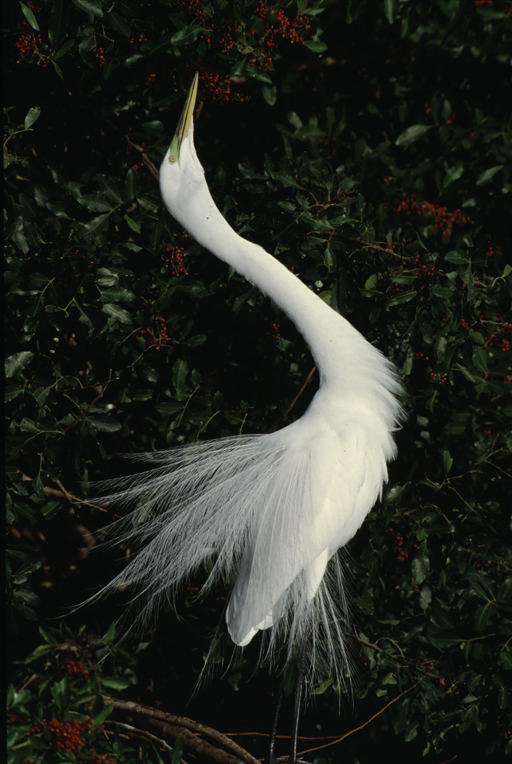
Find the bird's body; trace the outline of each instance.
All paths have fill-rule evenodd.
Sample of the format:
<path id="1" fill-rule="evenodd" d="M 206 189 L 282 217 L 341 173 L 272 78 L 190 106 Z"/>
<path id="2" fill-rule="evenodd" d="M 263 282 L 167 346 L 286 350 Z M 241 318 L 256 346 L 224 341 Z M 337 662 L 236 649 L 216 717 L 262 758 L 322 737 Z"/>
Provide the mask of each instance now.
<path id="1" fill-rule="evenodd" d="M 378 497 L 387 478 L 387 463 L 396 452 L 392 435 L 399 417 L 399 383 L 393 365 L 340 315 L 335 312 L 289 270 L 260 247 L 236 235 L 218 210 L 211 196 L 194 147 L 192 117 L 195 81 L 177 133 L 160 168 L 160 186 L 164 203 L 173 216 L 204 247 L 231 266 L 282 308 L 308 343 L 320 375 L 320 386 L 306 412 L 299 420 L 274 433 L 211 441 L 145 456 L 148 466 L 160 468 L 116 483 L 117 499 L 141 514 L 151 513 L 152 521 L 126 532 L 142 549 L 111 586 L 138 584 L 144 617 L 175 592 L 178 586 L 207 560 L 214 560 L 207 585 L 237 573 L 225 612 L 228 630 L 236 645 L 247 645 L 258 631 L 266 631 L 271 649 L 283 638 L 297 639 L 311 632 L 316 645 L 326 644 L 326 655 L 336 664 L 344 655 L 343 622 L 345 605 L 342 592 L 336 593 L 340 575 L 336 567 L 325 576 L 329 560 L 353 537 Z"/>

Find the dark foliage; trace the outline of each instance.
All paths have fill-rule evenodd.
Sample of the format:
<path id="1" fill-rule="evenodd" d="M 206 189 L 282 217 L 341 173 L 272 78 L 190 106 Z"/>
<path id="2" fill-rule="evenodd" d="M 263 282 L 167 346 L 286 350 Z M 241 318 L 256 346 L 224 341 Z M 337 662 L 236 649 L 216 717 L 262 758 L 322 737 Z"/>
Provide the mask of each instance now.
<path id="1" fill-rule="evenodd" d="M 123 474 L 130 468 L 114 455 L 244 432 L 264 432 L 278 422 L 302 387 L 313 365 L 307 348 L 289 321 L 254 288 L 194 243 L 167 214 L 160 200 L 156 174 L 194 72 L 200 71 L 200 106 L 195 140 L 214 198 L 233 228 L 275 255 L 396 362 L 404 380 L 407 419 L 398 437 L 399 453 L 384 496 L 352 543 L 354 641 L 360 667 L 355 707 L 337 716 L 337 689 L 327 675 L 304 719 L 303 734 L 341 735 L 374 720 L 336 746 L 310 754 L 318 761 L 373 762 L 389 744 L 396 762 L 442 762 L 458 756 L 477 760 L 510 754 L 511 598 L 511 310 L 511 5 L 499 0 L 383 0 L 299 0 L 295 2 L 164 0 L 37 0 L 6 4 L 4 34 L 6 59 L 4 135 L 6 267 L 6 366 L 9 647 L 12 659 L 9 762 L 139 761 L 139 743 L 112 738 L 101 693 L 124 689 L 124 697 L 194 717 L 225 732 L 268 731 L 277 679 L 263 670 L 251 678 L 257 648 L 252 646 L 186 707 L 224 603 L 223 590 L 203 602 L 193 597 L 201 581 L 191 581 L 180 606 L 183 621 L 166 612 L 157 629 L 130 652 L 115 652 L 110 669 L 97 665 L 94 643 L 118 614 L 116 602 L 72 613 L 58 632 L 48 623 L 110 578 L 119 561 L 89 553 L 110 516 L 86 497 L 88 481 Z M 300 416 L 314 392 L 314 376 L 284 421 Z M 161 761 L 158 745 L 152 745 L 144 760 Z M 68 735 L 75 745 L 66 752 L 56 744 Z M 85 671 L 65 667 L 64 657 Z"/>

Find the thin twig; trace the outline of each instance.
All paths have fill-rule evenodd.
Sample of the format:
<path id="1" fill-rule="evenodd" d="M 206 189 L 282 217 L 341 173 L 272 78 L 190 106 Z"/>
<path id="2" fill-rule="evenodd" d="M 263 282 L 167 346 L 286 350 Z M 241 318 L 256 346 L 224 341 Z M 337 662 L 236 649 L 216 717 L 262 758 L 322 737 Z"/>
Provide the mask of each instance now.
<path id="1" fill-rule="evenodd" d="M 290 412 L 293 408 L 295 404 L 300 397 L 304 391 L 309 381 L 316 370 L 316 366 L 313 367 L 307 376 L 304 382 L 299 391 L 293 399 L 288 407 L 267 431 L 267 435 L 268 434 L 274 431 L 281 422 Z"/>
<path id="2" fill-rule="evenodd" d="M 77 424 L 89 411 L 96 403 L 99 399 L 103 397 L 110 383 L 119 379 L 110 377 L 101 387 L 101 391 L 87 407 L 84 411 L 82 411 L 68 427 L 61 431 L 61 435 L 64 435 L 70 430 L 77 425 Z"/>
<path id="3" fill-rule="evenodd" d="M 151 160 L 143 147 L 137 145 L 127 136 L 125 136 L 127 141 L 130 146 L 139 152 L 144 163 L 148 169 L 155 180 L 159 181 L 159 173 L 157 169 Z"/>
<path id="4" fill-rule="evenodd" d="M 349 240 L 360 244 L 363 246 L 392 255 L 394 257 L 399 260 L 408 259 L 403 257 L 399 254 L 389 248 L 385 248 L 375 244 L 373 244 L 363 239 L 355 237 L 349 237 Z"/>
<path id="5" fill-rule="evenodd" d="M 63 485 L 60 480 L 56 480 L 57 484 L 59 485 L 61 490 L 56 489 L 50 486 L 43 486 L 42 489 L 45 496 L 67 501 L 71 503 L 79 503 L 99 510 L 106 513 L 109 511 L 105 508 L 80 498 L 69 492 Z M 33 478 L 25 474 L 22 474 L 22 481 L 32 482 Z"/>
<path id="6" fill-rule="evenodd" d="M 174 748 L 160 738 L 147 731 L 119 721 L 107 719 L 105 723 L 109 723 L 125 730 L 133 734 L 142 736 L 149 739 L 166 750 L 172 753 Z"/>
<path id="7" fill-rule="evenodd" d="M 299 756 L 329 747 L 340 742 L 364 728 L 406 694 L 419 685 L 419 682 L 416 683 L 386 704 L 385 706 L 369 718 L 369 719 L 359 726 L 341 736 L 337 736 L 330 742 L 315 748 L 311 748 L 301 752 Z"/>

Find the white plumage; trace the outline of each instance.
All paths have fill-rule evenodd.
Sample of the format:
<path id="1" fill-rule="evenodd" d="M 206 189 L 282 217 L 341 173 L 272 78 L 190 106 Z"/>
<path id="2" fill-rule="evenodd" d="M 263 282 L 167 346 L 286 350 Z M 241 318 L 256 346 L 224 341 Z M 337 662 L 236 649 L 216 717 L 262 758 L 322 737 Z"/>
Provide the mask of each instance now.
<path id="1" fill-rule="evenodd" d="M 236 645 L 247 645 L 258 631 L 266 631 L 270 652 L 284 640 L 311 635 L 313 643 L 309 669 L 314 669 L 315 653 L 320 648 L 339 678 L 346 654 L 343 634 L 346 616 L 342 572 L 336 552 L 354 536 L 387 481 L 387 462 L 395 456 L 393 436 L 401 411 L 396 397 L 401 388 L 393 365 L 341 316 L 334 311 L 280 263 L 261 248 L 237 235 L 219 212 L 211 196 L 194 147 L 192 113 L 198 88 L 196 75 L 177 133 L 160 167 L 160 188 L 166 208 L 198 242 L 241 274 L 283 309 L 308 343 L 320 374 L 320 386 L 303 418 L 277 432 L 217 440 L 144 455 L 150 471 L 106 485 L 116 493 L 109 498 L 134 512 L 115 526 L 124 530 L 127 543 L 135 543 L 141 550 L 105 591 L 133 585 L 138 589 L 133 603 L 144 623 L 164 601 L 173 600 L 180 585 L 209 560 L 214 564 L 205 586 L 236 576 L 225 611 L 227 628 Z"/>

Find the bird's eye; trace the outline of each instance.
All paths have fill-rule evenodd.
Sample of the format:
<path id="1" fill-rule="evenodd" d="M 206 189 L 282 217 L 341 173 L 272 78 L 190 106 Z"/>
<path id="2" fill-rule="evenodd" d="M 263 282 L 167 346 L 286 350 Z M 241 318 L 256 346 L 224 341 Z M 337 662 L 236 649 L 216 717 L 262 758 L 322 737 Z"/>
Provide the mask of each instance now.
<path id="1" fill-rule="evenodd" d="M 176 161 L 176 157 L 174 155 L 170 155 L 169 158 L 169 163 L 174 164 Z"/>

